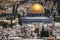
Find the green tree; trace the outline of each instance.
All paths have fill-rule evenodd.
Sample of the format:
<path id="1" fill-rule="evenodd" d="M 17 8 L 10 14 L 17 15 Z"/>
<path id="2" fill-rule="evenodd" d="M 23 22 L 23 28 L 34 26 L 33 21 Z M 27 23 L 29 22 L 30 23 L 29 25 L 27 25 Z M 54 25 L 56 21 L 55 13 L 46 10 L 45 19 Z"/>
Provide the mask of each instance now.
<path id="1" fill-rule="evenodd" d="M 54 19 L 54 21 L 59 22 L 60 22 L 60 16 L 55 16 Z"/>
<path id="2" fill-rule="evenodd" d="M 2 21 L 0 21 L 0 26 L 2 26 L 4 28 L 11 27 L 8 25 L 11 25 L 6 22 Z"/>

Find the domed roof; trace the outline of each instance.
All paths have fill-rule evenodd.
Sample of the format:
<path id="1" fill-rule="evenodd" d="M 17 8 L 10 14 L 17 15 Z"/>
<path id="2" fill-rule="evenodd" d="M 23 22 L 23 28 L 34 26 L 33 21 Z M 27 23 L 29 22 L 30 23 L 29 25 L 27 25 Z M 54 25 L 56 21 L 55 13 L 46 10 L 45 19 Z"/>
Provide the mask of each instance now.
<path id="1" fill-rule="evenodd" d="M 42 14 L 45 12 L 44 7 L 40 4 L 37 3 L 33 5 L 29 10 L 30 13 L 34 13 L 35 15 L 35 13 Z"/>

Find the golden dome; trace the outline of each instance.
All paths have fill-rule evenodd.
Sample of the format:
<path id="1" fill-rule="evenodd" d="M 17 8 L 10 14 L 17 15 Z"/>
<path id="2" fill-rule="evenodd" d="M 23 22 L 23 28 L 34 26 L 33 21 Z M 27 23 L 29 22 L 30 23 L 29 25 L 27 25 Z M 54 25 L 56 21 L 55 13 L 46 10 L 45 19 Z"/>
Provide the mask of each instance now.
<path id="1" fill-rule="evenodd" d="M 43 14 L 45 12 L 44 7 L 40 4 L 37 3 L 33 5 L 29 10 L 30 13 L 37 13 L 40 14 L 38 13 Z"/>

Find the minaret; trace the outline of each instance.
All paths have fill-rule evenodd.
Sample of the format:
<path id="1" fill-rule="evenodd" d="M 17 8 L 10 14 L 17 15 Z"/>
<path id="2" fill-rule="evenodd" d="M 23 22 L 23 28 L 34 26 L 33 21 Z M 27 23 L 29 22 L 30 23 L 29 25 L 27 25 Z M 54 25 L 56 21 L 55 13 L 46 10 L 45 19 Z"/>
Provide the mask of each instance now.
<path id="1" fill-rule="evenodd" d="M 19 20 L 17 16 L 16 18 L 16 29 L 22 28 L 21 27 L 20 23 L 19 25 Z"/>
<path id="2" fill-rule="evenodd" d="M 24 16 L 27 16 L 27 11 L 28 11 L 25 7 L 24 12 Z"/>
<path id="3" fill-rule="evenodd" d="M 18 16 L 16 19 L 17 24 L 16 22 L 17 26 L 18 24 Z"/>
<path id="4" fill-rule="evenodd" d="M 59 14 L 57 8 L 57 2 L 53 7 L 53 12 L 54 16 L 59 16 Z"/>

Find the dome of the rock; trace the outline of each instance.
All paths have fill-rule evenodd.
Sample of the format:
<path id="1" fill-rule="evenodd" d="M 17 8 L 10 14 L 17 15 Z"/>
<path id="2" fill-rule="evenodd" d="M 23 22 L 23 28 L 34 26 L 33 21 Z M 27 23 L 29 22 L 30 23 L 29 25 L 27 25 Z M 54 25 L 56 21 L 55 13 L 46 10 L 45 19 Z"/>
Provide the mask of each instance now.
<path id="1" fill-rule="evenodd" d="M 29 10 L 30 13 L 34 13 L 43 14 L 45 12 L 44 7 L 40 4 L 37 3 L 33 5 Z"/>

